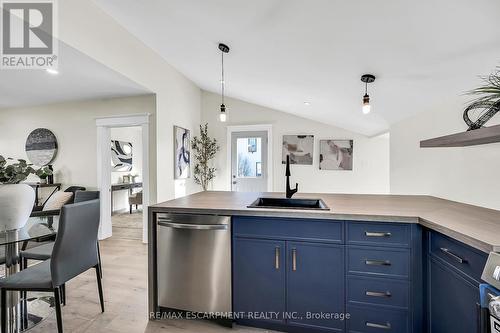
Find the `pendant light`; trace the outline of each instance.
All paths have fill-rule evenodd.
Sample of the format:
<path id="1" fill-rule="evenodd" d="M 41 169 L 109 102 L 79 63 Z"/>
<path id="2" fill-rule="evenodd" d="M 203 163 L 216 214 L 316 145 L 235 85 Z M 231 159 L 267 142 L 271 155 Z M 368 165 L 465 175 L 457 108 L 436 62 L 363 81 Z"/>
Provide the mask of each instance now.
<path id="1" fill-rule="evenodd" d="M 371 74 L 365 74 L 361 76 L 361 81 L 365 83 L 365 96 L 364 94 L 363 99 L 362 110 L 363 114 L 368 114 L 371 112 L 370 97 L 367 92 L 367 87 L 368 83 L 371 83 L 375 81 L 375 76 Z"/>
<path id="2" fill-rule="evenodd" d="M 229 47 L 223 43 L 219 43 L 218 47 L 221 52 L 221 101 L 219 118 L 221 122 L 226 122 L 227 118 L 226 107 L 224 103 L 225 84 L 224 77 L 224 53 L 229 53 Z"/>

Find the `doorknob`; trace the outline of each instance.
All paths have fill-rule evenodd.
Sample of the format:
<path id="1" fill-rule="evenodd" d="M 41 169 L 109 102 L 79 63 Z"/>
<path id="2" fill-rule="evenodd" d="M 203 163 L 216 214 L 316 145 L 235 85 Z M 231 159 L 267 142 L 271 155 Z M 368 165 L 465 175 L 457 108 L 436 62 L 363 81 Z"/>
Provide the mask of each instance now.
<path id="1" fill-rule="evenodd" d="M 237 181 L 233 181 L 232 184 L 237 184 Z"/>

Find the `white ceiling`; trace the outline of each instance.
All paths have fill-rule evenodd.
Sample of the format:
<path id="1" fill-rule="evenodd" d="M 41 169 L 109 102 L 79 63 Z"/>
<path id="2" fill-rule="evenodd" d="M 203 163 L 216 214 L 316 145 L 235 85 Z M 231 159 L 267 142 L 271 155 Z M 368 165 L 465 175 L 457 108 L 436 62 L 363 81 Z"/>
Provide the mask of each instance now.
<path id="1" fill-rule="evenodd" d="M 58 75 L 52 75 L 43 70 L 0 70 L 0 108 L 22 107 L 69 101 L 119 97 L 146 94 L 150 93 L 150 91 L 62 42 L 59 42 L 59 62 Z"/>
<path id="2" fill-rule="evenodd" d="M 500 0 L 422 0 L 416 1 L 398 0 L 182 0 L 97 0 L 98 4 L 127 29 L 160 54 L 171 64 L 206 91 L 219 92 L 220 56 L 217 45 L 220 40 L 231 46 L 231 52 L 226 58 L 226 91 L 229 96 L 339 126 L 368 135 L 384 132 L 393 123 L 413 114 L 433 108 L 452 98 L 459 98 L 462 93 L 478 84 L 477 75 L 490 73 L 500 62 Z M 360 106 L 364 87 L 359 77 L 364 73 L 374 73 L 378 80 L 369 88 L 373 103 L 373 113 L 363 117 Z M 303 101 L 310 101 L 312 106 L 306 107 Z"/>

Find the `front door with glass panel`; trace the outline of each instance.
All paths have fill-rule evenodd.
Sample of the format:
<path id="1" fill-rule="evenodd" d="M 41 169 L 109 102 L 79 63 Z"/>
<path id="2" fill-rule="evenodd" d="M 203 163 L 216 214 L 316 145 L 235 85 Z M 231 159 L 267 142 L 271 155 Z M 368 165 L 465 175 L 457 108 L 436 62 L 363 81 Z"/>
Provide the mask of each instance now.
<path id="1" fill-rule="evenodd" d="M 267 182 L 268 178 L 267 171 L 267 165 L 268 143 L 267 132 L 263 131 L 245 131 L 243 132 L 233 132 L 231 143 L 231 168 L 232 172 L 231 179 L 231 190 L 243 192 L 263 192 L 267 191 Z"/>

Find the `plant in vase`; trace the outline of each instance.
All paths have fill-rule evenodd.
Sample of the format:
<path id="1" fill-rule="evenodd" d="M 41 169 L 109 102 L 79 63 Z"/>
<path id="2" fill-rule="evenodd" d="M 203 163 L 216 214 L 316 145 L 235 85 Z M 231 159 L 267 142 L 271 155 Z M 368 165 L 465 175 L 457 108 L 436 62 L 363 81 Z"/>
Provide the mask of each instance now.
<path id="1" fill-rule="evenodd" d="M 52 175 L 52 171 L 50 169 L 46 168 L 43 168 L 36 170 L 35 173 L 40 179 L 40 183 L 45 184 L 49 183 L 47 181 L 47 180 L 50 175 Z"/>
<path id="2" fill-rule="evenodd" d="M 216 172 L 216 168 L 211 166 L 211 161 L 220 149 L 216 139 L 208 136 L 208 124 L 203 125 L 200 125 L 200 137 L 196 136 L 191 140 L 191 145 L 196 162 L 193 174 L 195 183 L 201 185 L 204 191 L 206 191 L 210 182 L 215 178 Z"/>
<path id="3" fill-rule="evenodd" d="M 463 114 L 463 119 L 469 127 L 469 130 L 473 130 L 481 128 L 487 122 L 496 114 L 500 111 L 500 67 L 498 67 L 496 71 L 488 76 L 482 78 L 484 84 L 480 87 L 468 92 L 468 95 L 474 96 L 475 99 L 468 105 Z M 474 112 L 477 118 L 474 122 L 470 117 Z"/>
<path id="4" fill-rule="evenodd" d="M 35 198 L 35 194 L 33 188 L 26 184 L 21 184 L 30 174 L 41 175 L 45 174 L 47 176 L 52 174 L 51 170 L 47 167 L 43 167 L 39 169 L 34 169 L 32 165 L 27 163 L 26 160 L 20 159 L 13 163 L 9 163 L 13 158 L 5 158 L 0 155 L 0 228 L 4 230 L 10 230 L 22 228 L 25 224 L 33 208 Z"/>

